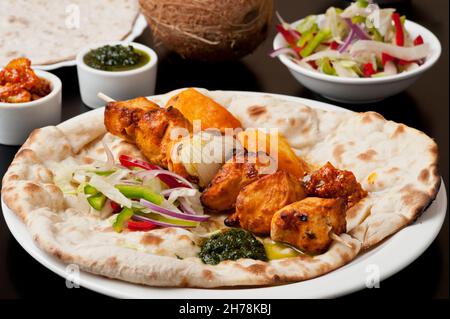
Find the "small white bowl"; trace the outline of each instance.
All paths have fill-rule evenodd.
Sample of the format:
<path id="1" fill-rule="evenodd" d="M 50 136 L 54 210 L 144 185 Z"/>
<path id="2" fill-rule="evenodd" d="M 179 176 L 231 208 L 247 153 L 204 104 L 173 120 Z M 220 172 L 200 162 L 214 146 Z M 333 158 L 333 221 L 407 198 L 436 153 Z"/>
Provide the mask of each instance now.
<path id="1" fill-rule="evenodd" d="M 38 77 L 45 79 L 50 82 L 52 91 L 47 95 L 39 99 L 30 102 L 20 103 L 8 103 L 0 102 L 0 144 L 11 145 L 22 145 L 29 135 L 34 129 L 50 125 L 55 125 L 61 122 L 61 99 L 62 85 L 61 81 L 57 76 L 45 71 L 35 69 L 34 71 Z"/>
<path id="2" fill-rule="evenodd" d="M 149 96 L 154 94 L 156 81 L 157 65 L 157 56 L 155 52 L 147 46 L 134 42 L 118 41 L 93 44 L 82 49 L 77 55 L 76 59 L 78 78 L 82 101 L 90 108 L 96 108 L 104 106 L 105 102 L 97 97 L 97 93 L 101 92 L 117 100 L 125 100 L 140 96 Z M 135 69 L 124 71 L 106 71 L 95 69 L 87 65 L 83 60 L 85 55 L 92 49 L 96 49 L 106 45 L 118 45 L 116 44 L 127 45 L 131 45 L 135 48 L 145 52 L 149 55 L 150 59 L 147 64 Z"/>
<path id="3" fill-rule="evenodd" d="M 439 41 L 434 34 L 424 27 L 416 23 L 409 21 L 405 21 L 405 27 L 414 39 L 418 34 L 423 37 L 424 42 L 429 44 L 431 52 L 424 64 L 416 69 L 394 75 L 376 78 L 346 78 L 328 75 L 306 69 L 293 62 L 286 54 L 282 54 L 278 57 L 282 63 L 286 66 L 295 78 L 304 86 L 313 91 L 318 93 L 331 100 L 347 103 L 367 103 L 379 101 L 393 95 L 399 93 L 407 88 L 417 80 L 419 76 L 435 64 L 441 53 L 441 46 Z M 280 33 L 274 39 L 273 45 L 274 50 L 287 45 Z M 300 20 L 292 23 L 294 27 L 299 24 Z"/>

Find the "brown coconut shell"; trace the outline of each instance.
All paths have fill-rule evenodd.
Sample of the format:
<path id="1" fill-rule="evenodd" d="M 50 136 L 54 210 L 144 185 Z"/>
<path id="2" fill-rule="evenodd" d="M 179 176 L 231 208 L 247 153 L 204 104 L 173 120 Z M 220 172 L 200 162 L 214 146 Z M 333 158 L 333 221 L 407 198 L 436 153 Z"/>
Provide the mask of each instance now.
<path id="1" fill-rule="evenodd" d="M 238 59 L 252 52 L 266 37 L 268 32 L 273 10 L 273 0 L 143 0 L 139 0 L 143 12 L 150 26 L 156 41 L 160 41 L 168 48 L 186 58 L 204 61 L 222 61 Z"/>

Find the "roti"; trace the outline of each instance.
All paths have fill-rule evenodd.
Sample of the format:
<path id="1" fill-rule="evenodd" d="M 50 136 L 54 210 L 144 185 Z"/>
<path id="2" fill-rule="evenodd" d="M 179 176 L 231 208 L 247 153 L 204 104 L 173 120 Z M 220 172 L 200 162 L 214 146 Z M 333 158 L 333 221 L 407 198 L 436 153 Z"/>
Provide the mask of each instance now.
<path id="1" fill-rule="evenodd" d="M 27 57 L 36 65 L 46 65 L 74 59 L 77 53 L 85 46 L 92 43 L 122 40 L 130 33 L 139 12 L 138 0 L 98 0 L 94 1 L 82 0 L 71 0 L 49 1 L 32 0 L 22 1 L 14 0 L 0 2 L 0 49 L 0 66 L 5 65 L 12 59 L 20 57 Z"/>
<path id="2" fill-rule="evenodd" d="M 107 144 L 115 156 L 125 154 L 140 159 L 145 159 L 135 146 L 106 132 L 103 122 L 103 113 L 90 112 L 61 124 L 35 130 L 17 154 L 3 179 L 2 195 L 6 205 L 21 218 L 39 247 L 67 264 L 74 263 L 87 272 L 135 283 L 156 286 L 211 288 L 229 286 L 235 287 L 273 285 L 305 280 L 325 274 L 346 264 L 369 248 L 413 222 L 436 196 L 440 181 L 437 171 L 438 148 L 433 140 L 418 130 L 385 119 L 377 113 L 334 112 L 314 109 L 302 104 L 264 95 L 251 96 L 232 92 L 201 90 L 226 108 L 240 120 L 244 128 L 262 127 L 279 129 L 297 153 L 309 163 L 318 167 L 329 161 L 338 168 L 351 170 L 369 195 L 347 211 L 347 232 L 340 235 L 340 241 L 335 241 L 325 253 L 313 256 L 301 255 L 296 257 L 264 261 L 250 259 L 228 260 L 215 265 L 204 264 L 198 256 L 200 249 L 198 235 L 186 229 L 167 227 L 144 232 L 114 232 L 109 221 L 89 212 L 88 204 L 75 195 L 64 195 L 55 183 L 54 176 L 64 165 L 88 163 L 94 159 L 106 161 L 102 140 Z M 217 215 L 205 224 L 204 228 L 217 229 L 223 227 L 224 216 Z M 176 91 L 149 99 L 162 106 L 178 92 Z"/>

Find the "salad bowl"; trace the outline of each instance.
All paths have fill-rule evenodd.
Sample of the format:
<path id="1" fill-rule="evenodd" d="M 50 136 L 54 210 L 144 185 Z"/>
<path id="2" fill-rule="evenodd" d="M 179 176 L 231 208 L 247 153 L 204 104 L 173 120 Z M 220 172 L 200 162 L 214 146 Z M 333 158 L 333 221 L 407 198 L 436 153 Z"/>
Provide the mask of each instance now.
<path id="1" fill-rule="evenodd" d="M 412 70 L 392 75 L 387 75 L 382 77 L 360 78 L 356 78 L 333 76 L 321 73 L 305 68 L 294 61 L 289 55 L 285 53 L 278 55 L 279 60 L 284 64 L 299 83 L 311 90 L 331 100 L 346 103 L 359 104 L 379 101 L 403 91 L 413 84 L 422 74 L 434 65 L 440 56 L 441 52 L 441 44 L 435 35 L 430 31 L 424 27 L 412 21 L 405 20 L 405 28 L 413 39 L 420 35 L 423 39 L 424 43 L 428 43 L 429 49 L 429 53 L 423 64 Z M 287 42 L 279 32 L 274 39 L 273 44 L 274 51 L 287 46 Z M 290 25 L 294 28 L 300 24 L 302 20 L 298 20 Z"/>

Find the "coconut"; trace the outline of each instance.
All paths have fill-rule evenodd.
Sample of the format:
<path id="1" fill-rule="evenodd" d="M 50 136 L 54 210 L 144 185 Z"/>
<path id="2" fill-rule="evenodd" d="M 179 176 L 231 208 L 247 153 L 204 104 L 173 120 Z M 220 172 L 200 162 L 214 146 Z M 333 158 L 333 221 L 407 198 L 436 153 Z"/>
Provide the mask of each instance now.
<path id="1" fill-rule="evenodd" d="M 139 0 L 143 12 L 151 28 L 156 41 L 160 41 L 168 48 L 186 58 L 204 61 L 221 61 L 238 59 L 250 53 L 266 38 L 272 16 L 273 6 L 273 0 L 143 0 Z"/>

